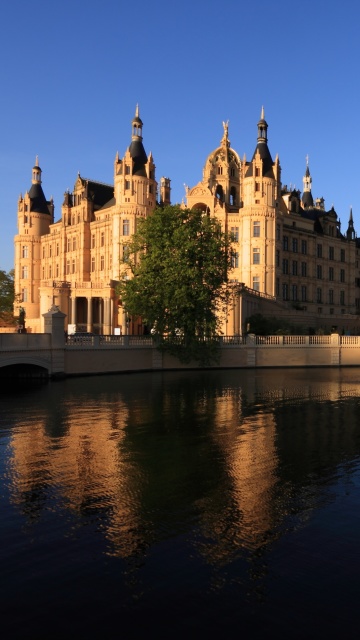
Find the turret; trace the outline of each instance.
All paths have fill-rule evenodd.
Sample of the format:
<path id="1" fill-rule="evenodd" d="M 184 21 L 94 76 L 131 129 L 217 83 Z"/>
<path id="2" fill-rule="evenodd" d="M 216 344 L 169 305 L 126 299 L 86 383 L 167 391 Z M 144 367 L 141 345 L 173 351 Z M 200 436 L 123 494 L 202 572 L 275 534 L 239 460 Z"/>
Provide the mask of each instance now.
<path id="1" fill-rule="evenodd" d="M 314 204 L 313 201 L 313 197 L 311 192 L 311 188 L 312 180 L 309 169 L 308 155 L 306 158 L 306 169 L 305 174 L 303 178 L 303 187 L 302 204 L 304 208 L 312 208 Z"/>

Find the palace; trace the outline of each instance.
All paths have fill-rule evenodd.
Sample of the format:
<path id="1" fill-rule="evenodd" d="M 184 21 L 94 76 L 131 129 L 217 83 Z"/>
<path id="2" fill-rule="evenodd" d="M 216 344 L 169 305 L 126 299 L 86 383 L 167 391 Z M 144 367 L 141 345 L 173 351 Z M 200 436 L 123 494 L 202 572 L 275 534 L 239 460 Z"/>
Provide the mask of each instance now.
<path id="1" fill-rule="evenodd" d="M 245 318 L 240 308 L 244 291 L 255 300 L 264 299 L 273 303 L 273 312 L 309 322 L 310 317 L 327 326 L 339 326 L 345 317 L 353 327 L 360 313 L 360 294 L 359 243 L 356 237 L 351 209 L 346 234 L 341 233 L 340 221 L 334 209 L 326 210 L 323 197 L 314 200 L 311 189 L 312 181 L 307 161 L 303 183 L 303 192 L 282 185 L 279 157 L 273 160 L 268 146 L 267 123 L 262 109 L 255 149 L 251 160 L 242 159 L 230 145 L 227 123 L 223 123 L 223 136 L 219 146 L 206 159 L 202 181 L 192 188 L 186 187 L 186 206 L 199 209 L 218 218 L 224 230 L 232 233 L 232 270 L 229 276 L 234 285 L 234 301 L 224 328 L 225 335 L 243 334 Z M 42 173 L 37 159 L 33 168 L 31 189 L 18 201 L 18 234 L 15 238 L 15 291 L 25 311 L 27 330 L 35 332 L 43 332 L 43 316 L 53 304 L 66 314 L 69 330 L 81 330 L 104 334 L 120 333 L 141 334 L 144 330 L 141 320 L 127 317 L 117 296 L 116 286 L 122 275 L 121 263 L 129 237 L 136 229 L 137 219 L 149 216 L 157 204 L 170 204 L 170 179 L 162 177 L 158 188 L 153 157 L 145 152 L 142 135 L 143 124 L 137 107 L 132 123 L 131 143 L 122 159 L 116 154 L 114 166 L 114 185 L 108 185 L 78 176 L 72 193 L 66 191 L 59 221 L 54 222 L 54 202 L 46 200 L 42 186 Z"/>

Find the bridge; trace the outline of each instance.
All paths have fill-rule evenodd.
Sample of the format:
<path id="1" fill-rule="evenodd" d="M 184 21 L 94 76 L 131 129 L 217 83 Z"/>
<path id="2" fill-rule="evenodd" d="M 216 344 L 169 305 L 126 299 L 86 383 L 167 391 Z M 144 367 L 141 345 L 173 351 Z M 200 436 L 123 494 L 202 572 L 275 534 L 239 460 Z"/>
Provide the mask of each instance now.
<path id="1" fill-rule="evenodd" d="M 28 377 L 53 378 L 65 376 L 169 370 L 199 367 L 196 363 L 184 364 L 168 353 L 160 352 L 151 336 L 64 336 L 64 314 L 54 307 L 44 316 L 45 324 L 45 334 L 0 334 L 0 378 L 17 378 Z M 220 337 L 220 362 L 215 366 L 223 368 L 291 367 L 322 367 L 360 366 L 360 336 L 342 336 L 338 334 L 306 336 L 257 336 L 250 334 L 245 337 L 235 336 Z"/>

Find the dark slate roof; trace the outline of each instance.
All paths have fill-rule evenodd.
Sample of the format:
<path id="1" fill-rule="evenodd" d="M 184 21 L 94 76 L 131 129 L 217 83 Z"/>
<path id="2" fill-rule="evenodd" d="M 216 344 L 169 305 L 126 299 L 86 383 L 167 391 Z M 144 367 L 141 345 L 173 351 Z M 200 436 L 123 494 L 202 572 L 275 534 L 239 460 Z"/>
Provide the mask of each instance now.
<path id="1" fill-rule="evenodd" d="M 116 203 L 116 201 L 115 197 L 113 197 L 100 208 L 103 209 L 109 208 L 115 205 Z"/>
<path id="2" fill-rule="evenodd" d="M 313 199 L 312 195 L 310 191 L 305 191 L 302 196 L 302 203 L 304 207 L 313 207 Z"/>
<path id="3" fill-rule="evenodd" d="M 98 182 L 83 178 L 86 188 L 86 193 L 87 197 L 93 201 L 95 208 L 101 208 L 114 197 L 114 188 L 112 185 L 108 185 L 104 183 Z"/>
<path id="4" fill-rule="evenodd" d="M 41 213 L 50 214 L 47 202 L 42 188 L 40 183 L 32 184 L 32 185 L 29 191 L 29 195 L 31 203 L 30 206 L 30 211 Z"/>
<path id="5" fill-rule="evenodd" d="M 273 162 L 267 143 L 264 141 L 259 141 L 255 149 L 253 156 L 246 173 L 245 177 L 251 177 L 253 174 L 253 163 L 256 153 L 259 152 L 261 159 L 263 163 L 263 176 L 265 177 L 274 178 L 273 167 Z"/>
<path id="6" fill-rule="evenodd" d="M 129 149 L 130 155 L 133 160 L 133 175 L 143 176 L 146 177 L 146 173 L 145 166 L 148 160 L 146 153 L 141 140 L 137 139 L 132 141 Z"/>

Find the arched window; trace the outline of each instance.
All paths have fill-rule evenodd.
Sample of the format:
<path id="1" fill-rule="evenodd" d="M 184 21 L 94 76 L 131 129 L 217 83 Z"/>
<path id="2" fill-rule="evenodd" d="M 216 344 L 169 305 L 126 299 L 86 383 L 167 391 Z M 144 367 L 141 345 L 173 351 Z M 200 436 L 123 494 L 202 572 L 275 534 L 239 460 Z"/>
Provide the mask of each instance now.
<path id="1" fill-rule="evenodd" d="M 222 203 L 224 199 L 224 196 L 223 189 L 221 185 L 217 185 L 216 192 L 216 196 Z"/>
<path id="2" fill-rule="evenodd" d="M 236 203 L 236 189 L 235 187 L 231 187 L 230 192 L 230 205 L 235 205 Z"/>
<path id="3" fill-rule="evenodd" d="M 222 167 L 222 166 L 218 166 L 217 171 L 218 175 L 222 175 L 223 172 Z"/>

